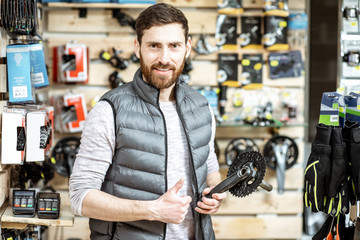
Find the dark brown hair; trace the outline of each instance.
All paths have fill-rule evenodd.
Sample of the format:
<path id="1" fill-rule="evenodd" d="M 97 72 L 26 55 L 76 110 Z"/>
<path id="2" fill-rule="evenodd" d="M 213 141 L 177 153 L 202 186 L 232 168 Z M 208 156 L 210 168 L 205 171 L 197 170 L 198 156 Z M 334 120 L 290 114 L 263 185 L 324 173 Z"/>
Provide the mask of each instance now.
<path id="1" fill-rule="evenodd" d="M 176 8 L 168 4 L 162 3 L 158 3 L 160 4 L 155 4 L 149 7 L 140 13 L 136 21 L 136 28 L 137 38 L 140 44 L 145 30 L 149 29 L 154 26 L 160 26 L 173 23 L 177 23 L 181 24 L 184 30 L 185 42 L 188 37 L 188 22 L 183 12 Z"/>

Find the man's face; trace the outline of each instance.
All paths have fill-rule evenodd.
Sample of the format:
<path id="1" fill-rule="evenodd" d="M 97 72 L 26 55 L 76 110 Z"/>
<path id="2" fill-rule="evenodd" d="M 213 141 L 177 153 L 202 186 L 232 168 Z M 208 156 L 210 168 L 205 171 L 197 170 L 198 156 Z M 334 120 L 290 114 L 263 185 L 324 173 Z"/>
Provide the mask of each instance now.
<path id="1" fill-rule="evenodd" d="M 191 48 L 191 41 L 189 40 L 185 41 L 184 31 L 180 24 L 174 23 L 161 26 L 154 26 L 144 32 L 142 39 L 141 47 L 136 39 L 135 44 L 135 52 L 140 60 L 141 68 L 143 74 L 144 80 L 153 86 L 159 89 L 167 88 L 173 86 L 176 82 L 184 67 L 185 59 L 190 52 Z"/>

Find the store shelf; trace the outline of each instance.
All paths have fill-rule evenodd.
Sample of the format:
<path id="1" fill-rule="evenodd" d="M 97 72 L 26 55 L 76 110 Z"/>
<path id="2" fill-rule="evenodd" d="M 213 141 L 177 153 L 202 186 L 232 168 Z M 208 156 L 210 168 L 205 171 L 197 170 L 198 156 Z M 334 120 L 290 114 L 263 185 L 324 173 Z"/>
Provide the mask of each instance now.
<path id="1" fill-rule="evenodd" d="M 143 9 L 148 7 L 152 4 L 128 4 L 108 3 L 63 3 L 51 2 L 44 6 L 46 6 L 50 8 L 104 8 L 111 9 L 122 8 Z"/>
<path id="2" fill-rule="evenodd" d="M 22 229 L 26 228 L 29 225 L 36 225 L 51 226 L 72 227 L 74 224 L 74 215 L 71 210 L 70 205 L 61 203 L 60 212 L 60 217 L 57 219 L 39 219 L 36 214 L 35 217 L 30 218 L 26 217 L 14 217 L 12 211 L 12 206 L 8 203 L 4 203 L 3 209 L 5 209 L 1 217 L 1 228 Z"/>
<path id="3" fill-rule="evenodd" d="M 226 121 L 217 125 L 217 127 L 237 127 L 260 128 L 275 128 L 294 127 L 307 127 L 307 125 L 308 124 L 295 122 L 291 123 L 286 123 L 276 122 L 275 124 L 267 125 L 261 126 L 263 125 L 257 125 L 243 124 L 242 122 L 230 121 Z"/>

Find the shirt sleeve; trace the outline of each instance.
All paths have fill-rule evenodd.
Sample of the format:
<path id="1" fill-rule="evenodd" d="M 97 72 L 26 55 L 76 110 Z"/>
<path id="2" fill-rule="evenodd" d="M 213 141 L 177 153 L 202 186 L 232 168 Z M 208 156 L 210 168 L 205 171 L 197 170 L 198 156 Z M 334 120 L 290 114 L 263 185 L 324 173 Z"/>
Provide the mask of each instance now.
<path id="1" fill-rule="evenodd" d="M 100 189 L 105 177 L 107 170 L 112 162 L 115 146 L 115 135 L 113 111 L 109 103 L 105 101 L 99 101 L 92 109 L 87 116 L 84 128 L 82 132 L 80 148 L 75 161 L 69 183 L 69 191 L 71 207 L 74 214 L 81 215 L 82 203 L 85 196 L 92 189 Z"/>
<path id="2" fill-rule="evenodd" d="M 212 117 L 212 131 L 211 138 L 209 144 L 210 149 L 209 154 L 207 161 L 208 170 L 208 174 L 219 171 L 219 165 L 217 157 L 215 151 L 214 143 L 216 130 L 216 123 L 214 115 L 212 110 L 210 106 L 209 106 Z"/>

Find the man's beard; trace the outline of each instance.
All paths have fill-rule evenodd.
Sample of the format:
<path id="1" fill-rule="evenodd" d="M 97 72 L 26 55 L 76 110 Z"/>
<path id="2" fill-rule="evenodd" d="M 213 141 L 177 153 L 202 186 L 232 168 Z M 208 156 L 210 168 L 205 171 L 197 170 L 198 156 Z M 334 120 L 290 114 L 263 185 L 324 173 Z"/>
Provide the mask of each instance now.
<path id="1" fill-rule="evenodd" d="M 160 89 L 164 89 L 169 87 L 176 83 L 178 78 L 181 74 L 183 70 L 185 63 L 185 56 L 182 63 L 178 69 L 173 65 L 168 64 L 166 65 L 160 64 L 162 63 L 157 63 L 150 66 L 146 66 L 143 60 L 141 53 L 140 54 L 140 64 L 141 70 L 145 78 L 144 80 L 149 84 L 154 87 Z M 165 69 L 170 69 L 174 72 L 169 76 L 159 76 L 155 74 L 153 70 L 156 68 Z"/>

